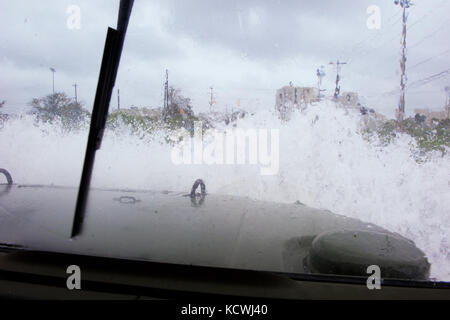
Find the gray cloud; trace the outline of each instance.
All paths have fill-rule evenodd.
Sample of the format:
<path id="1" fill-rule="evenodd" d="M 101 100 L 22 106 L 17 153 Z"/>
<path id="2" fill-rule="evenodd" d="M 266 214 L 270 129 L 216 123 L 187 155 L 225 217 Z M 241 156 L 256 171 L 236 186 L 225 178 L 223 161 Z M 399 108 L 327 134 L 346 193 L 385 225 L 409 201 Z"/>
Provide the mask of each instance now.
<path id="1" fill-rule="evenodd" d="M 192 98 L 198 111 L 207 108 L 209 86 L 213 85 L 216 89 L 218 107 L 222 108 L 240 101 L 244 104 L 259 101 L 262 107 L 273 108 L 275 89 L 292 81 L 300 85 L 316 85 L 315 71 L 318 66 L 325 65 L 327 74 L 324 85 L 332 92 L 335 72 L 328 62 L 337 59 L 350 62 L 342 70 L 342 90 L 357 90 L 372 105 L 389 115 L 393 114 L 398 95 L 389 92 L 399 87 L 399 42 L 401 29 L 399 8 L 390 1 L 293 1 L 270 0 L 228 1 L 152 1 L 136 0 L 117 81 L 117 87 L 121 87 L 121 100 L 124 105 L 145 105 L 155 106 L 161 104 L 164 69 L 169 68 L 171 83 L 179 87 Z M 0 1 L 1 18 L 0 27 L 9 31 L 0 33 L 0 60 L 4 75 L 0 81 L 0 99 L 8 100 L 9 110 L 19 108 L 34 97 L 45 95 L 51 91 L 51 73 L 49 67 L 56 68 L 56 88 L 72 95 L 74 81 L 79 85 L 79 96 L 89 105 L 93 102 L 107 26 L 115 26 L 118 1 L 56 1 L 34 2 L 21 0 L 12 2 Z M 449 30 L 445 26 L 448 21 L 446 14 L 450 3 L 438 0 L 417 2 L 410 11 L 408 37 L 408 66 L 413 68 L 408 73 L 410 83 L 449 68 L 450 54 L 438 55 L 448 50 Z M 413 89 L 407 96 L 410 107 L 441 107 L 444 99 L 442 89 L 447 83 L 448 77 Z M 73 3 L 81 7 L 81 30 L 70 30 L 66 27 L 67 7 Z M 367 7 L 373 4 L 381 6 L 381 30 L 370 30 L 366 27 Z"/>

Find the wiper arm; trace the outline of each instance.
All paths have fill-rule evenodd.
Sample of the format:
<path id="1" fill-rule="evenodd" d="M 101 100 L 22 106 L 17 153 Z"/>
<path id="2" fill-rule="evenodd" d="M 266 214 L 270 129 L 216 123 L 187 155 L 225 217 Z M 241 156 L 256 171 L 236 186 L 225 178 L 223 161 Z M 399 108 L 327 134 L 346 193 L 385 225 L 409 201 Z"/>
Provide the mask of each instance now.
<path id="1" fill-rule="evenodd" d="M 98 83 L 93 108 L 85 157 L 78 194 L 71 234 L 72 238 L 80 233 L 86 209 L 90 183 L 95 157 L 96 150 L 100 148 L 106 121 L 113 88 L 114 87 L 128 24 L 132 9 L 134 0 L 121 0 L 120 5 L 117 25 L 117 29 L 108 28 Z"/>

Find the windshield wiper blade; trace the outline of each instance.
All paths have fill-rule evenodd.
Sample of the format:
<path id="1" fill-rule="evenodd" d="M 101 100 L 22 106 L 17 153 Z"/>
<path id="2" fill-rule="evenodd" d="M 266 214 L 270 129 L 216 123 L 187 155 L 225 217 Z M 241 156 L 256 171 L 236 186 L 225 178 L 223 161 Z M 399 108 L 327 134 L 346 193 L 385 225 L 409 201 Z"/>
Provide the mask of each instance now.
<path id="1" fill-rule="evenodd" d="M 90 183 L 95 157 L 96 150 L 100 148 L 106 121 L 113 88 L 114 87 L 127 28 L 133 5 L 134 0 L 121 0 L 120 5 L 117 25 L 117 29 L 108 28 L 98 83 L 93 108 L 85 157 L 77 199 L 71 234 L 72 238 L 80 233 L 84 217 L 88 196 Z"/>

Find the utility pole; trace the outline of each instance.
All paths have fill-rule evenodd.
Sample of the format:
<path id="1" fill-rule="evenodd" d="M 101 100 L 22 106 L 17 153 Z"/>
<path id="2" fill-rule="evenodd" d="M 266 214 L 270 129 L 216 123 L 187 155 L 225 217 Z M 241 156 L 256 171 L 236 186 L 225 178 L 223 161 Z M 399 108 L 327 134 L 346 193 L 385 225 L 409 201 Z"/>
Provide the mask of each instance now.
<path id="1" fill-rule="evenodd" d="M 52 77 L 53 81 L 52 82 L 53 94 L 55 94 L 54 79 L 54 75 L 56 71 L 54 68 L 50 67 L 50 69 L 52 73 Z"/>
<path id="2" fill-rule="evenodd" d="M 75 84 L 77 83 L 73 84 L 73 86 L 75 90 L 75 102 L 78 103 L 77 96 L 77 84 Z"/>
<path id="3" fill-rule="evenodd" d="M 212 110 L 212 105 L 214 104 L 213 95 L 213 87 L 210 87 L 210 103 L 209 101 L 210 109 L 210 113 Z"/>
<path id="4" fill-rule="evenodd" d="M 318 78 L 318 99 L 319 101 L 322 95 L 321 96 L 321 92 L 327 91 L 325 89 L 321 89 L 322 79 L 326 74 L 325 73 L 323 69 L 324 69 L 324 66 L 319 66 L 321 67 L 317 69 L 316 74 Z"/>
<path id="5" fill-rule="evenodd" d="M 164 87 L 164 102 L 162 114 L 163 118 L 163 120 L 165 120 L 167 119 L 168 111 L 168 95 L 169 97 L 168 88 L 168 71 L 166 68 L 166 79 Z"/>
<path id="6" fill-rule="evenodd" d="M 120 110 L 120 89 L 118 89 L 117 92 L 118 107 L 118 110 Z"/>
<path id="7" fill-rule="evenodd" d="M 331 62 L 328 64 L 335 65 L 336 65 L 337 74 L 336 77 L 336 84 L 334 96 L 334 97 L 336 100 L 340 93 L 340 84 L 339 86 L 340 76 L 341 66 L 347 64 L 346 62 L 340 62 L 338 59 L 336 63 L 332 62 Z"/>
<path id="8" fill-rule="evenodd" d="M 401 89 L 399 104 L 398 109 L 396 115 L 398 121 L 402 121 L 405 114 L 405 92 L 407 79 L 406 72 L 406 41 L 407 27 L 406 29 L 407 18 L 406 9 L 408 9 L 412 4 L 410 0 L 394 0 L 394 5 L 399 5 L 403 8 L 402 25 L 402 36 L 401 40 L 402 52 L 402 57 L 400 61 L 401 73 L 400 87 Z"/>

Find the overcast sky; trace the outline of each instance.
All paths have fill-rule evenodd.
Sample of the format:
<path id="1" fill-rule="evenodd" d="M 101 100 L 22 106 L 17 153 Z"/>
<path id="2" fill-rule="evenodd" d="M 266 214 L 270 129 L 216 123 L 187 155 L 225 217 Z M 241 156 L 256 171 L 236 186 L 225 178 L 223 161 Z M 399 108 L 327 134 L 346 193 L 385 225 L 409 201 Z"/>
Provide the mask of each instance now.
<path id="1" fill-rule="evenodd" d="M 213 87 L 218 109 L 237 107 L 270 109 L 274 107 L 276 90 L 292 81 L 296 86 L 317 86 L 316 69 L 324 64 L 326 75 L 322 84 L 329 95 L 334 91 L 335 70 L 329 62 L 339 60 L 349 63 L 342 68 L 341 91 L 357 91 L 367 105 L 392 117 L 398 100 L 401 23 L 401 9 L 390 0 L 341 0 L 329 1 L 269 0 L 254 1 L 234 0 L 164 1 L 135 0 L 111 108 L 117 108 L 117 87 L 121 94 L 121 106 L 162 106 L 165 68 L 169 69 L 169 84 L 181 89 L 184 95 L 192 99 L 194 111 L 207 111 L 211 86 Z M 40 97 L 52 92 L 52 73 L 49 68 L 55 68 L 55 90 L 74 96 L 74 83 L 78 84 L 78 96 L 89 110 L 93 102 L 107 27 L 116 25 L 119 0 L 71 1 L 58 0 L 50 1 L 0 0 L 0 69 L 0 100 L 7 100 L 6 107 L 9 112 L 20 110 L 34 97 Z M 420 80 L 450 68 L 450 31 L 449 24 L 450 0 L 416 0 L 408 18 L 408 82 L 415 85 L 409 89 L 407 96 L 407 112 L 417 107 L 442 108 L 445 100 L 444 87 L 450 85 L 450 77 L 444 77 L 423 85 Z M 381 29 L 369 29 L 367 8 L 372 5 L 380 6 Z M 73 4 L 80 8 L 80 29 L 67 28 L 72 14 L 66 10 Z"/>

